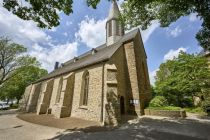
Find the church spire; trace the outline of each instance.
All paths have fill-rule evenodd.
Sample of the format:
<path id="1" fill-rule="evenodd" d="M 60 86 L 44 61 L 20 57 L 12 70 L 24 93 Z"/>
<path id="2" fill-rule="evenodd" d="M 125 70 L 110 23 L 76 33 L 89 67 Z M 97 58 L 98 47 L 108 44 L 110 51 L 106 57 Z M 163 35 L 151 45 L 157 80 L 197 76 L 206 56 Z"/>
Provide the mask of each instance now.
<path id="1" fill-rule="evenodd" d="M 111 9 L 110 9 L 106 24 L 106 40 L 107 46 L 111 45 L 117 42 L 124 34 L 124 28 L 121 22 L 119 21 L 120 17 L 120 12 L 117 4 L 115 0 L 112 0 Z"/>

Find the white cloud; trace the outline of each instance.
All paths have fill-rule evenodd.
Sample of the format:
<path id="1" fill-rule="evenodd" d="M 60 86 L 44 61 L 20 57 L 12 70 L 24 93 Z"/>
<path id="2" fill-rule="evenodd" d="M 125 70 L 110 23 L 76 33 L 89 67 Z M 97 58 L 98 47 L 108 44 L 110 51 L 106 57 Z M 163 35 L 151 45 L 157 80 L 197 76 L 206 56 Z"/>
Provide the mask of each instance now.
<path id="1" fill-rule="evenodd" d="M 26 21 L 22 20 L 16 16 L 6 10 L 5 8 L 1 7 L 0 8 L 0 36 L 8 36 L 12 38 L 14 42 L 20 43 L 26 45 L 30 45 L 35 42 L 38 43 L 40 43 L 44 41 L 48 41 L 50 38 L 44 31 L 38 28 L 34 22 L 30 21 Z"/>
<path id="2" fill-rule="evenodd" d="M 62 34 L 66 37 L 69 35 L 67 34 L 69 33 L 65 32 Z"/>
<path id="3" fill-rule="evenodd" d="M 158 21 L 153 21 L 151 25 L 148 29 L 141 31 L 142 38 L 144 42 L 148 42 L 147 41 L 152 34 L 159 26 L 160 25 Z"/>
<path id="4" fill-rule="evenodd" d="M 53 70 L 54 64 L 57 61 L 61 63 L 62 63 L 72 58 L 77 55 L 77 48 L 78 44 L 75 42 L 71 43 L 69 43 L 56 45 L 52 46 L 49 48 L 45 48 L 39 45 L 40 44 L 35 44 L 33 45 L 31 50 L 29 51 L 29 55 L 36 57 L 41 63 L 42 61 L 42 66 L 46 68 L 49 71 Z"/>
<path id="5" fill-rule="evenodd" d="M 12 14 L 2 7 L 0 7 L 0 36 L 7 36 L 11 38 L 14 42 L 19 43 L 25 45 L 28 49 L 28 54 L 37 58 L 39 62 L 41 62 L 43 67 L 50 71 L 53 69 L 55 61 L 64 62 L 77 55 L 77 46 L 78 46 L 77 42 L 69 42 L 62 44 L 55 45 L 53 42 L 54 40 L 41 29 L 37 27 L 35 23 L 32 21 L 25 21 Z M 58 28 L 52 28 L 50 31 L 54 32 Z"/>
<path id="6" fill-rule="evenodd" d="M 154 86 L 155 82 L 156 72 L 160 69 L 156 69 L 156 70 L 149 72 L 150 84 Z"/>
<path id="7" fill-rule="evenodd" d="M 181 48 L 179 48 L 176 50 L 171 49 L 169 52 L 164 55 L 164 61 L 169 60 L 171 60 L 178 57 L 178 56 L 181 51 L 186 52 L 187 50 L 187 48 L 179 47 Z"/>
<path id="8" fill-rule="evenodd" d="M 55 27 L 52 28 L 48 31 L 52 32 L 56 32 L 57 30 L 57 28 Z"/>
<path id="9" fill-rule="evenodd" d="M 69 21 L 67 21 L 66 24 L 66 26 L 69 26 L 73 24 L 73 22 Z"/>
<path id="10" fill-rule="evenodd" d="M 156 19 L 155 21 L 153 21 L 149 27 L 145 30 L 141 30 L 141 34 L 143 42 L 146 43 L 155 30 L 159 27 L 160 24 L 159 23 Z M 126 31 L 126 33 L 130 32 L 130 31 L 141 27 L 139 26 L 134 28 L 133 28 L 130 30 Z"/>
<path id="11" fill-rule="evenodd" d="M 125 0 L 121 0 L 117 1 L 118 5 L 121 5 L 124 1 Z"/>
<path id="12" fill-rule="evenodd" d="M 94 48 L 106 42 L 105 38 L 106 40 L 106 33 L 105 29 L 106 19 L 98 20 L 97 21 L 94 19 L 87 16 L 86 17 L 79 25 L 79 31 L 75 34 L 76 38 L 87 45 L 87 47 Z"/>
<path id="13" fill-rule="evenodd" d="M 28 48 L 29 54 L 36 57 L 41 62 L 43 67 L 48 69 L 49 71 L 52 70 L 55 61 L 63 62 L 77 55 L 77 46 L 78 46 L 77 42 L 69 42 L 58 45 L 53 44 L 54 41 L 44 30 L 37 27 L 33 21 L 25 21 L 19 18 L 2 7 L 0 7 L 0 36 L 5 35 L 10 37 L 14 42 L 19 43 L 24 45 Z M 86 44 L 88 47 L 93 48 L 105 43 L 106 39 L 106 33 L 105 29 L 106 19 L 96 20 L 93 18 L 86 17 L 79 25 L 79 30 L 75 34 L 77 41 L 80 41 Z M 156 21 L 148 30 L 142 31 L 143 41 L 147 41 L 150 36 L 159 25 Z M 73 22 L 66 22 L 66 25 L 71 25 Z M 54 32 L 58 29 L 54 28 L 49 31 Z M 64 33 L 64 37 L 68 34 Z"/>
<path id="14" fill-rule="evenodd" d="M 105 29 L 106 19 L 100 20 L 96 20 L 92 18 L 86 17 L 85 20 L 81 21 L 81 22 L 79 25 L 79 31 L 75 34 L 76 38 L 78 38 L 81 42 L 85 43 L 88 47 L 93 48 L 98 46 L 104 43 L 105 43 L 106 39 L 106 31 Z M 152 34 L 158 27 L 159 25 L 158 21 L 153 21 L 151 25 L 147 30 L 141 31 L 143 41 L 146 42 Z M 128 30 L 127 32 L 129 32 Z"/>
<path id="15" fill-rule="evenodd" d="M 196 13 L 193 13 L 189 15 L 189 20 L 190 22 L 194 22 L 200 19 L 198 18 Z"/>
<path id="16" fill-rule="evenodd" d="M 170 28 L 166 29 L 166 30 L 169 36 L 174 37 L 174 38 L 178 36 L 182 33 L 182 29 L 178 26 L 177 27 L 173 29 L 168 29 Z"/>

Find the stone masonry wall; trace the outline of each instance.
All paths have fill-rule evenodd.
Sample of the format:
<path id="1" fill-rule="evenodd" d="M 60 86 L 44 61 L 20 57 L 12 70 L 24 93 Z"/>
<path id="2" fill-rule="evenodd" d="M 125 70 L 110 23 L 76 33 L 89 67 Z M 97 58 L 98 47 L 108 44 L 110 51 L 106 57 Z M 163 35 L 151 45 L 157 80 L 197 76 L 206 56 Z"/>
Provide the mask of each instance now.
<path id="1" fill-rule="evenodd" d="M 29 98 L 26 110 L 28 112 L 36 112 L 36 109 L 39 96 L 41 89 L 41 83 L 36 83 L 38 84 L 33 84 L 32 87 L 30 94 L 30 98 Z"/>
<path id="2" fill-rule="evenodd" d="M 37 114 L 43 114 L 47 113 L 47 111 L 49 107 L 52 93 L 53 85 L 54 81 L 55 80 L 51 79 L 47 81 L 42 84 L 42 87 L 40 95 L 40 99 L 38 100 L 40 100 L 37 108 Z"/>
<path id="3" fill-rule="evenodd" d="M 108 62 L 107 64 L 110 65 L 106 67 L 107 71 L 107 74 L 105 71 L 105 78 L 107 75 L 107 79 L 105 79 L 106 82 L 110 82 L 107 88 L 108 88 L 107 91 L 108 93 L 108 90 L 113 88 L 113 81 L 116 81 L 117 85 L 116 87 L 117 91 L 116 90 L 117 96 L 117 97 L 116 101 L 118 105 L 118 106 L 114 107 L 117 109 L 118 107 L 117 113 L 118 113 L 116 117 L 118 117 L 117 120 L 117 121 L 121 121 L 120 104 L 120 98 L 121 96 L 124 97 L 124 109 L 125 113 L 127 113 L 129 109 L 129 103 L 128 105 L 129 100 L 128 98 L 126 82 L 127 80 L 126 74 L 125 59 L 125 55 L 123 46 L 121 46 L 115 53 Z M 116 70 L 115 75 L 113 71 L 109 70 L 110 69 L 114 66 L 112 66 L 113 64 L 116 68 Z M 105 94 L 107 94 L 106 92 L 105 90 Z"/>
<path id="4" fill-rule="evenodd" d="M 176 110 L 157 110 L 149 109 L 145 109 L 145 115 L 159 116 L 168 117 L 180 117 L 185 118 L 186 116 L 186 112 L 184 110 L 180 110 L 174 111 Z"/>
<path id="5" fill-rule="evenodd" d="M 28 85 L 30 86 L 27 86 L 21 100 L 20 99 L 19 106 L 19 110 L 24 111 L 26 111 L 27 106 L 29 98 L 31 93 L 32 85 Z"/>
<path id="6" fill-rule="evenodd" d="M 114 125 L 114 126 L 118 125 L 118 124 L 121 119 L 120 108 L 119 95 L 117 76 L 118 78 L 118 71 L 115 65 L 116 64 L 109 65 L 111 64 L 106 64 L 104 68 L 104 90 L 103 103 L 104 107 L 103 112 L 103 124 L 107 125 Z"/>
<path id="7" fill-rule="evenodd" d="M 58 92 L 58 88 L 60 83 L 61 77 L 58 77 L 54 79 L 54 83 L 52 93 L 50 104 L 50 108 L 52 109 L 52 112 L 50 113 L 55 114 L 56 113 L 56 109 L 58 105 L 58 103 L 56 103 L 56 99 Z"/>
<path id="8" fill-rule="evenodd" d="M 134 47 L 134 45 L 133 41 L 132 41 L 125 44 L 124 45 L 126 61 L 127 68 L 128 70 L 128 83 L 127 85 L 129 90 L 129 96 L 130 100 L 135 101 L 135 104 L 133 104 L 134 113 L 136 113 L 138 115 L 142 115 L 140 109 L 140 97 L 139 95 L 141 91 L 140 92 L 139 85 L 139 81 L 142 79 L 138 79 L 138 74 L 137 76 L 138 71 L 136 63 L 137 60 L 136 59 Z"/>
<path id="9" fill-rule="evenodd" d="M 145 100 L 149 100 L 151 95 L 150 90 L 150 83 L 148 71 L 147 62 L 147 57 L 145 53 L 143 42 L 142 42 L 140 33 L 138 33 L 134 40 L 134 49 L 136 61 L 137 70 L 137 74 L 139 83 L 140 93 L 140 97 Z"/>
<path id="10" fill-rule="evenodd" d="M 73 98 L 71 115 L 72 117 L 76 117 L 88 120 L 99 121 L 101 121 L 101 110 L 102 110 L 101 106 L 102 90 L 102 68 L 103 64 L 99 64 L 97 65 L 91 66 L 81 70 L 75 71 L 75 78 L 74 93 Z M 89 73 L 89 89 L 87 106 L 80 106 L 81 89 L 82 81 L 83 74 L 87 69 Z"/>
<path id="11" fill-rule="evenodd" d="M 74 89 L 74 73 L 69 73 L 71 74 L 64 75 L 62 79 L 63 79 L 62 83 L 62 87 L 60 96 L 60 100 L 56 107 L 54 112 L 52 113 L 58 118 L 69 117 L 71 112 L 72 106 L 73 95 Z"/>

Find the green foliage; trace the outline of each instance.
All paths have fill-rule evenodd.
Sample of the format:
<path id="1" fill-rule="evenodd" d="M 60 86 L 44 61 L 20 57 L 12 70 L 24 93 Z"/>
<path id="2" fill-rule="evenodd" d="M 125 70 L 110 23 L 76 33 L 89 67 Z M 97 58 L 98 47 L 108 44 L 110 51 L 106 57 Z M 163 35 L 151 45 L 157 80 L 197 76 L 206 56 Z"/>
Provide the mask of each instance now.
<path id="1" fill-rule="evenodd" d="M 157 93 L 156 93 L 154 88 L 151 84 L 151 94 L 153 99 L 155 97 Z"/>
<path id="2" fill-rule="evenodd" d="M 202 90 L 202 92 L 203 93 L 201 97 L 202 103 L 201 101 L 201 105 L 202 109 L 210 115 L 210 90 L 209 89 L 206 89 Z"/>
<path id="3" fill-rule="evenodd" d="M 38 63 L 35 63 L 35 58 L 31 58 L 28 56 L 23 56 L 23 54 L 27 51 L 26 48 L 21 45 L 14 43 L 6 37 L 0 37 L 0 86 L 6 81 L 10 79 L 13 75 L 15 71 L 21 67 L 33 64 L 34 65 L 38 65 Z"/>
<path id="4" fill-rule="evenodd" d="M 206 58 L 194 55 L 188 54 L 181 52 L 178 57 L 172 60 L 169 60 L 166 62 L 160 65 L 159 71 L 157 72 L 156 81 L 156 86 L 155 91 L 156 91 L 158 95 L 162 95 L 166 98 L 170 105 L 183 107 L 192 105 L 192 100 L 194 95 L 195 96 L 199 97 L 203 95 L 203 91 L 205 90 L 209 90 L 210 80 L 210 76 L 209 72 L 208 65 Z"/>
<path id="5" fill-rule="evenodd" d="M 0 98 L 1 100 L 10 99 L 16 99 L 19 101 L 21 97 L 24 92 L 26 86 L 27 86 L 36 80 L 37 80 L 47 73 L 47 71 L 43 69 L 40 68 L 40 64 L 36 59 L 36 58 L 25 55 L 23 54 L 26 52 L 26 48 L 18 44 L 13 43 L 8 39 L 4 37 L 0 38 Z"/>
<path id="6" fill-rule="evenodd" d="M 11 104 L 10 107 L 10 109 L 17 109 L 18 108 L 18 104 Z"/>
<path id="7" fill-rule="evenodd" d="M 91 6 L 95 9 L 96 9 L 98 4 L 100 1 L 101 0 L 87 0 L 87 5 L 90 6 Z"/>
<path id="8" fill-rule="evenodd" d="M 202 115 L 206 115 L 206 114 L 201 107 L 195 107 L 197 108 L 191 107 L 187 107 L 189 108 L 185 108 L 183 109 L 187 112 L 194 113 Z"/>
<path id="9" fill-rule="evenodd" d="M 148 107 L 147 109 L 160 110 L 173 110 L 174 111 L 181 110 L 181 108 L 180 107 L 170 106 L 165 106 L 161 107 Z"/>
<path id="10" fill-rule="evenodd" d="M 16 15 L 20 18 L 24 20 L 31 20 L 35 21 L 38 25 L 38 27 L 44 28 L 48 28 L 50 29 L 59 25 L 60 23 L 60 21 L 59 12 L 63 12 L 64 14 L 69 15 L 72 13 L 73 13 L 73 0 L 24 0 L 20 2 L 21 1 L 11 0 L 4 0 L 3 5 L 4 8 Z M 99 0 L 86 0 L 87 4 L 87 6 L 90 6 L 95 9 L 97 8 L 97 4 L 101 1 Z M 107 0 L 109 1 L 111 0 Z"/>
<path id="11" fill-rule="evenodd" d="M 0 98 L 5 99 L 15 99 L 20 100 L 25 90 L 26 86 L 28 86 L 28 85 L 42 77 L 42 76 L 47 74 L 47 71 L 36 66 L 25 66 L 27 67 L 23 67 L 15 72 L 15 76 L 14 76 L 10 79 L 4 83 L 2 87 L 0 87 L 1 92 L 0 93 L 0 94 L 4 95 Z"/>
<path id="12" fill-rule="evenodd" d="M 210 97 L 206 98 L 205 99 L 202 103 L 201 106 L 203 110 L 209 114 L 210 114 Z"/>
<path id="13" fill-rule="evenodd" d="M 20 18 L 24 20 L 32 20 L 38 23 L 38 26 L 42 28 L 48 27 L 49 28 L 57 26 L 60 24 L 59 20 L 60 20 L 58 12 L 61 11 L 67 15 L 68 15 L 73 12 L 72 8 L 73 0 L 24 0 L 20 2 L 21 1 L 11 0 L 4 0 L 3 5 L 4 8 L 16 15 Z"/>
<path id="14" fill-rule="evenodd" d="M 150 107 L 159 107 L 168 106 L 168 103 L 166 99 L 164 98 L 166 97 L 160 96 L 156 96 L 150 101 L 149 106 Z"/>
<path id="15" fill-rule="evenodd" d="M 200 43 L 201 46 L 205 48 L 209 48 L 210 44 L 210 39 L 209 41 L 210 36 L 209 32 L 210 28 L 210 1 L 208 0 L 154 0 L 126 0 L 122 5 L 122 19 L 124 22 L 127 28 L 128 29 L 139 26 L 140 25 L 143 30 L 148 28 L 154 20 L 158 20 L 162 28 L 163 27 L 167 27 L 172 23 L 179 19 L 180 17 L 185 16 L 186 16 L 192 13 L 196 13 L 198 17 L 202 20 L 202 28 L 197 35 L 197 38 Z"/>

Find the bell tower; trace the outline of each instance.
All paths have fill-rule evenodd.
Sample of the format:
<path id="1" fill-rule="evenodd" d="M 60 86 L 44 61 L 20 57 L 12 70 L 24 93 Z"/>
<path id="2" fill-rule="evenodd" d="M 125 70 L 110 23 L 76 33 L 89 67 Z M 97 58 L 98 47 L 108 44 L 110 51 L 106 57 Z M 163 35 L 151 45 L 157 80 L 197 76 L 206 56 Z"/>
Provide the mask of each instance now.
<path id="1" fill-rule="evenodd" d="M 117 42 L 124 34 L 124 27 L 121 21 L 120 20 L 120 12 L 117 4 L 115 0 L 112 0 L 111 9 L 110 9 L 106 24 L 106 42 L 107 46 L 109 46 Z"/>

